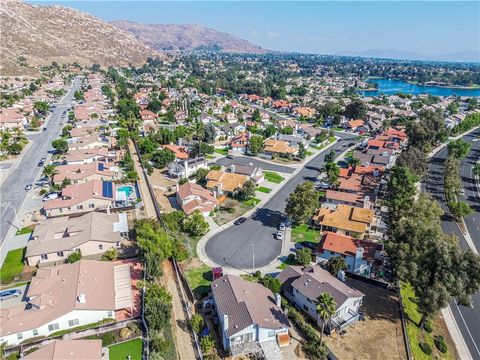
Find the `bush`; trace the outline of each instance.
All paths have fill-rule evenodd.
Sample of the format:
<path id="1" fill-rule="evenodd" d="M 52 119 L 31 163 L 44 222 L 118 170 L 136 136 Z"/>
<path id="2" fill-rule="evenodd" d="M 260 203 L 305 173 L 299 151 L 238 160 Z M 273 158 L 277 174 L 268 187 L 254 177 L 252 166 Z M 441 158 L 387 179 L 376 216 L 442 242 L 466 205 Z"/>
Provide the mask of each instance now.
<path id="1" fill-rule="evenodd" d="M 115 336 L 113 332 L 108 332 L 101 335 L 102 345 L 104 347 L 106 347 L 114 343 L 115 341 Z"/>
<path id="2" fill-rule="evenodd" d="M 120 333 L 120 337 L 124 340 L 130 338 L 131 334 L 132 336 L 132 331 L 127 327 L 125 327 L 121 329 Z"/>
<path id="3" fill-rule="evenodd" d="M 76 251 L 72 253 L 67 257 L 66 262 L 72 264 L 70 263 L 74 263 L 82 259 L 82 255 L 80 251 Z"/>
<path id="4" fill-rule="evenodd" d="M 432 333 L 433 330 L 432 325 L 430 321 L 426 321 L 424 326 L 424 330 L 428 333 Z"/>
<path id="5" fill-rule="evenodd" d="M 420 348 L 425 354 L 430 355 L 432 354 L 432 349 L 430 345 L 424 342 L 419 343 L 419 345 Z"/>
<path id="6" fill-rule="evenodd" d="M 447 346 L 444 340 L 443 336 L 439 335 L 437 336 L 435 336 L 434 341 L 435 345 L 440 352 L 445 353 L 447 352 Z"/>
<path id="7" fill-rule="evenodd" d="M 116 248 L 111 248 L 104 253 L 101 258 L 102 261 L 112 261 L 118 258 L 118 252 Z"/>

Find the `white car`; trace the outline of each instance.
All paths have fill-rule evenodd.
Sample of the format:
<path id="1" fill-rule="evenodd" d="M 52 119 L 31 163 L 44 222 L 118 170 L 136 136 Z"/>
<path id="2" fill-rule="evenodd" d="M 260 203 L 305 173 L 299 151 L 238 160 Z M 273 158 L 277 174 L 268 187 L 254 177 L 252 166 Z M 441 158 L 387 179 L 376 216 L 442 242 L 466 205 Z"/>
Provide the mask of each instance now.
<path id="1" fill-rule="evenodd" d="M 284 236 L 284 232 L 282 231 L 277 231 L 275 235 L 276 239 L 281 240 L 283 240 Z"/>
<path id="2" fill-rule="evenodd" d="M 280 222 L 279 229 L 281 231 L 285 231 L 285 229 L 286 227 L 284 222 L 282 222 L 281 224 Z"/>
<path id="3" fill-rule="evenodd" d="M 48 194 L 43 197 L 43 201 L 47 201 L 59 198 L 59 194 L 57 193 L 50 193 Z"/>

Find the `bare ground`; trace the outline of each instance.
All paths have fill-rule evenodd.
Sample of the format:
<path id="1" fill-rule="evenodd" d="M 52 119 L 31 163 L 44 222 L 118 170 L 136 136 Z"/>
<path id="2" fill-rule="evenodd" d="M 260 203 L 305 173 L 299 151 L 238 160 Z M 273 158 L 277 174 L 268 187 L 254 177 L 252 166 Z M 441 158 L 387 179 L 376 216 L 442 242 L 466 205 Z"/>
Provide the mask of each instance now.
<path id="1" fill-rule="evenodd" d="M 239 217 L 252 208 L 252 207 L 241 203 L 233 199 L 227 198 L 224 202 L 220 204 L 220 209 L 214 218 L 214 220 L 218 225 L 222 225 L 230 221 Z M 230 208 L 235 210 L 231 212 L 229 212 L 221 209 L 223 208 Z"/>

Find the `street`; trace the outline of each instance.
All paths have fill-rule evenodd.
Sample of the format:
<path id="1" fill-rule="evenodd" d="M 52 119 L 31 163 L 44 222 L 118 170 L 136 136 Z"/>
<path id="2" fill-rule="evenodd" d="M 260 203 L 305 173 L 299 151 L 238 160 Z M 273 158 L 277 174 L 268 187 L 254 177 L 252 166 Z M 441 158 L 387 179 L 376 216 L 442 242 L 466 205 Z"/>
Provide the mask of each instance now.
<path id="1" fill-rule="evenodd" d="M 17 220 L 21 224 L 22 215 L 20 212 L 22 205 L 28 194 L 33 193 L 34 190 L 26 191 L 25 188 L 26 184 L 34 184 L 39 175 L 42 171 L 43 167 L 38 167 L 37 164 L 43 156 L 49 158 L 47 152 L 52 148 L 50 143 L 58 137 L 62 127 L 61 122 L 67 119 L 62 119 L 62 115 L 65 110 L 72 105 L 73 96 L 74 92 L 80 88 L 81 82 L 80 77 L 75 79 L 69 91 L 57 105 L 53 110 L 48 121 L 45 125 L 47 130 L 28 136 L 31 144 L 23 155 L 21 159 L 1 186 L 0 199 L 0 216 L 1 220 L 0 227 L 0 246 L 2 247 L 8 233 L 13 226 L 17 227 Z"/>
<path id="2" fill-rule="evenodd" d="M 285 218 L 284 210 L 287 198 L 297 185 L 308 180 L 312 181 L 316 180 L 324 163 L 324 156 L 333 150 L 339 155 L 347 149 L 347 145 L 352 139 L 352 135 L 346 134 L 335 134 L 340 138 L 337 143 L 319 154 L 308 163 L 292 178 L 262 207 L 256 210 L 248 220 L 240 225 L 233 225 L 209 239 L 205 247 L 205 254 L 214 262 L 223 266 L 249 270 L 267 265 L 280 255 L 282 248 L 282 240 L 274 239 L 274 234 L 280 224 Z"/>
<path id="3" fill-rule="evenodd" d="M 453 218 L 446 205 L 444 191 L 444 163 L 449 150 L 445 147 L 434 156 L 431 160 L 427 178 L 425 181 L 425 189 L 432 194 L 433 198 L 439 201 L 445 213 L 441 219 L 441 225 L 444 232 L 448 234 L 452 234 L 459 238 L 459 242 L 462 249 L 466 250 L 471 248 Z M 450 306 L 457 324 L 461 332 L 465 342 L 473 359 L 480 359 L 480 293 L 476 293 L 472 298 L 472 307 L 459 306 L 453 301 Z M 476 249 L 480 250 L 480 233 L 470 227 L 467 222 L 468 228 Z M 478 130 L 469 135 L 466 135 L 463 139 L 472 143 L 472 150 L 478 151 L 478 142 L 471 142 L 474 138 L 473 134 L 478 137 L 480 130 Z M 472 186 L 465 177 L 462 180 L 467 187 L 465 190 L 467 201 L 471 202 L 471 190 Z M 478 208 L 478 204 L 476 205 L 477 213 L 471 217 L 471 224 L 475 223 L 474 219 L 479 217 Z M 465 159 L 464 163 L 469 161 L 470 155 Z"/>
<path id="4" fill-rule="evenodd" d="M 252 164 L 263 169 L 263 170 L 279 172 L 280 173 L 287 173 L 289 174 L 294 172 L 295 170 L 294 168 L 287 166 L 283 166 L 280 164 L 273 164 L 270 162 L 263 161 L 259 159 L 254 157 L 240 156 L 234 156 L 233 160 L 225 157 L 215 161 L 219 165 L 227 167 L 232 164 L 236 164 L 247 165 Z"/>

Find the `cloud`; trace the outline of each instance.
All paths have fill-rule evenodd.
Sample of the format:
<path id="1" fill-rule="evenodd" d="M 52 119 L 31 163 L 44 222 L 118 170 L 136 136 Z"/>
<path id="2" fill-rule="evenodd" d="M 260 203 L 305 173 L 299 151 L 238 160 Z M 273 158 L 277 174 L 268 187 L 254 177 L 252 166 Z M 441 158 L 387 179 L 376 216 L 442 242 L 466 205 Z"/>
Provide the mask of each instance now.
<path id="1" fill-rule="evenodd" d="M 257 30 L 252 30 L 251 33 L 254 37 L 255 36 L 259 35 L 259 31 Z"/>
<path id="2" fill-rule="evenodd" d="M 277 32 L 273 32 L 271 31 L 266 33 L 267 37 L 272 38 L 278 38 L 280 35 L 281 34 Z"/>

